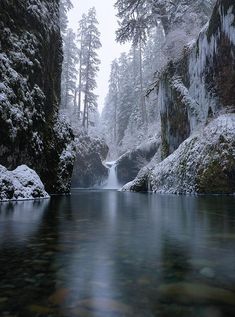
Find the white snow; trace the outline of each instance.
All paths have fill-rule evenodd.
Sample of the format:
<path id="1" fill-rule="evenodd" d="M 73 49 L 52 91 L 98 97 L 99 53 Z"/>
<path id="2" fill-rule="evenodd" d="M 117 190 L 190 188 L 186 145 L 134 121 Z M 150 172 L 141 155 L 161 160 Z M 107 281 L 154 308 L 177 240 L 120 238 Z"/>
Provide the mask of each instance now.
<path id="1" fill-rule="evenodd" d="M 45 190 L 44 186 L 36 172 L 25 165 L 21 165 L 12 171 L 8 171 L 4 166 L 0 165 L 0 201 L 11 200 L 27 200 L 43 198 L 49 198 L 49 196 Z"/>
<path id="2" fill-rule="evenodd" d="M 225 170 L 229 167 L 227 162 L 231 162 L 231 157 L 235 162 L 235 149 L 234 145 L 235 139 L 235 114 L 225 114 L 215 119 L 205 127 L 202 131 L 195 133 L 181 144 L 178 149 L 159 164 L 155 164 L 151 171 L 145 168 L 142 170 L 134 181 L 127 184 L 123 187 L 123 190 L 130 190 L 143 179 L 148 172 L 150 185 L 153 192 L 160 193 L 171 193 L 178 194 L 182 193 L 191 194 L 197 192 L 197 178 L 199 174 L 199 169 L 202 173 L 214 162 L 219 163 L 221 171 Z"/>

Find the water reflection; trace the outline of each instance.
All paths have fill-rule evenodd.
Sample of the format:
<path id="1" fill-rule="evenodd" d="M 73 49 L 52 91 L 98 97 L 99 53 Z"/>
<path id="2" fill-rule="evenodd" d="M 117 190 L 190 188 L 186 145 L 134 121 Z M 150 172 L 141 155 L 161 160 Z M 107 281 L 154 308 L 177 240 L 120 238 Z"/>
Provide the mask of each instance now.
<path id="1" fill-rule="evenodd" d="M 42 217 L 49 204 L 49 200 L 44 200 L 42 201 L 26 201 L 12 202 L 0 204 L 0 246 L 13 243 L 13 244 L 25 242 L 37 229 L 40 223 Z"/>
<path id="2" fill-rule="evenodd" d="M 16 204 L 0 204 L 0 311 L 4 316 L 31 317 L 37 316 L 66 317 L 80 316 L 107 317 L 135 316 L 139 317 L 166 316 L 204 317 L 235 316 L 235 230 L 234 197 L 184 197 L 123 193 L 112 191 L 74 191 L 71 197 L 55 197 L 50 200 L 35 203 L 27 202 Z"/>

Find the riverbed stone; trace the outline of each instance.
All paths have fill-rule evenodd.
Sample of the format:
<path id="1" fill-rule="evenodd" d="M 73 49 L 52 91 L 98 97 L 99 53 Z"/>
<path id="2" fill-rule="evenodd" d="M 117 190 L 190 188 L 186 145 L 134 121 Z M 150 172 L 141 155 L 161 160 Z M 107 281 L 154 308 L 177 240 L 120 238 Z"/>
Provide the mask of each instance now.
<path id="1" fill-rule="evenodd" d="M 200 274 L 208 278 L 213 278 L 215 277 L 215 273 L 212 268 L 206 267 L 205 267 L 200 270 Z"/>
<path id="2" fill-rule="evenodd" d="M 231 292 L 231 291 L 211 286 L 204 284 L 190 283 L 184 282 L 186 283 L 177 283 L 161 285 L 158 290 L 163 300 L 170 299 L 175 302 L 183 303 L 187 304 L 198 303 L 217 303 L 228 305 L 235 305 L 235 293 Z"/>

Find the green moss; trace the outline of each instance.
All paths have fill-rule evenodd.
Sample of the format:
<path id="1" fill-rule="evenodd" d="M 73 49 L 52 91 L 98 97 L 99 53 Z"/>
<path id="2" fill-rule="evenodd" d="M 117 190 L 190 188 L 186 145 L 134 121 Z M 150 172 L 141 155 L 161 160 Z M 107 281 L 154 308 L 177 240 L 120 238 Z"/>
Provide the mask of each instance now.
<path id="1" fill-rule="evenodd" d="M 225 169 L 221 165 L 221 161 L 225 162 L 225 158 L 218 160 L 212 160 L 207 167 L 203 169 L 203 168 L 199 169 L 196 180 L 197 188 L 197 193 L 226 194 L 231 194 L 235 192 L 235 161 L 233 157 L 227 157 L 226 160 L 227 164 Z"/>

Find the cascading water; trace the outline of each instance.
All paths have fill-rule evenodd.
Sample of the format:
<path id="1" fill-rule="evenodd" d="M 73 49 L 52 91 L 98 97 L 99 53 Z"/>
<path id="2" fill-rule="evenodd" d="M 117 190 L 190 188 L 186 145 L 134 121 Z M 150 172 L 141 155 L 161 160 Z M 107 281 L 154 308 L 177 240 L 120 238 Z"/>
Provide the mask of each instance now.
<path id="1" fill-rule="evenodd" d="M 106 165 L 109 169 L 109 175 L 107 181 L 107 182 L 104 187 L 104 189 L 120 189 L 121 186 L 118 181 L 116 171 L 116 163 L 115 161 L 113 162 L 106 162 Z"/>

